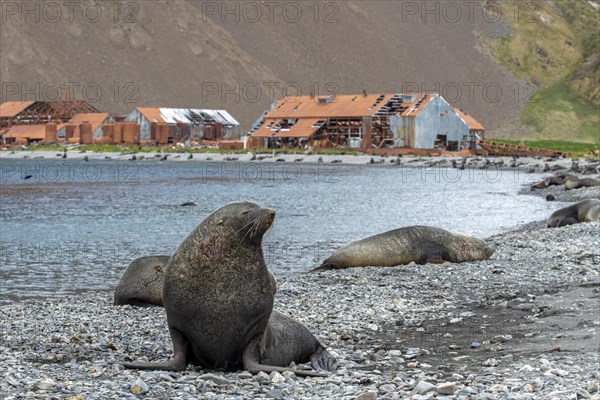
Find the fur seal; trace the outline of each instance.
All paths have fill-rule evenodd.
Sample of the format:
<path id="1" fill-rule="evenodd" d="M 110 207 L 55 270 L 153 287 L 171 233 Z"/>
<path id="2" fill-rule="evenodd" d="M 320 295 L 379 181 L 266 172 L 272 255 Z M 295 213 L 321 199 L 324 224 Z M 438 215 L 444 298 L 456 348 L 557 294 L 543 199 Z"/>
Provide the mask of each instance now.
<path id="1" fill-rule="evenodd" d="M 197 226 L 180 245 L 166 265 L 163 292 L 163 303 L 166 311 L 168 325 L 174 349 L 174 356 L 170 361 L 159 363 L 123 363 L 126 368 L 161 370 L 184 370 L 190 363 L 208 368 L 235 371 L 243 368 L 254 373 L 261 371 L 286 371 L 290 362 L 303 363 L 311 360 L 312 367 L 333 370 L 336 366 L 335 360 L 306 329 L 290 318 L 273 311 L 273 302 L 276 289 L 275 281 L 265 264 L 262 249 L 262 236 L 270 228 L 275 216 L 275 210 L 262 208 L 251 202 L 241 202 L 226 205 L 215 211 Z M 319 373 L 291 370 L 297 374 L 308 376 L 323 376 Z"/>
<path id="2" fill-rule="evenodd" d="M 595 187 L 600 186 L 600 179 L 588 178 L 574 178 L 568 179 L 565 183 L 565 190 L 569 190 L 576 189 L 584 187 Z"/>
<path id="3" fill-rule="evenodd" d="M 422 226 L 412 226 L 389 231 L 354 242 L 338 250 L 331 255 L 318 267 L 311 271 L 352 267 L 375 266 L 391 266 L 407 264 L 414 262 L 420 264 L 450 262 L 457 263 L 478 260 L 486 260 L 495 252 L 481 240 L 457 234 L 438 228 Z"/>
<path id="4" fill-rule="evenodd" d="M 131 305 L 145 307 L 163 305 L 162 298 L 164 275 L 164 268 L 170 256 L 144 256 L 136 259 L 129 264 L 123 273 L 115 289 L 114 296 L 114 305 Z"/>
<path id="5" fill-rule="evenodd" d="M 582 222 L 600 221 L 600 200 L 596 199 L 587 199 L 570 206 L 560 209 L 551 214 L 547 223 L 547 227 L 559 227 Z"/>

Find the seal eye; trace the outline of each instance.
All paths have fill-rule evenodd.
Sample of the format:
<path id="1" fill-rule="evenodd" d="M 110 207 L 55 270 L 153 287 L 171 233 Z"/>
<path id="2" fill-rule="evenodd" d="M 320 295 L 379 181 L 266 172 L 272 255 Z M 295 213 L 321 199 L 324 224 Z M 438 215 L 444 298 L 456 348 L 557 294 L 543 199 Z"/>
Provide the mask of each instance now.
<path id="1" fill-rule="evenodd" d="M 246 210 L 241 213 L 243 215 L 244 215 L 249 213 L 253 210 Z"/>

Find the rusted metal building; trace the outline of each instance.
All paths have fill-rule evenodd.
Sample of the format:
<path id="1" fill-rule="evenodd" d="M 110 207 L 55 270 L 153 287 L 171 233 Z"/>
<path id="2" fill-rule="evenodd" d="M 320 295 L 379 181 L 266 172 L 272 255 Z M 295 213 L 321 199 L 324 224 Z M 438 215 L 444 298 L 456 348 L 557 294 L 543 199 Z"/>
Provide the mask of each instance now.
<path id="1" fill-rule="evenodd" d="M 417 148 L 426 149 L 441 148 L 458 150 L 476 147 L 477 132 L 486 132 L 480 124 L 472 128 L 468 123 L 477 123 L 471 116 L 467 121 L 438 94 L 367 94 L 364 90 L 362 94 L 323 97 L 311 96 L 304 96 L 279 100 L 270 111 L 266 112 L 249 133 L 248 147 L 342 147 L 367 149 L 378 148 Z"/>
<path id="2" fill-rule="evenodd" d="M 2 134 L 2 144 L 8 144 L 14 143 L 19 144 L 27 144 L 35 142 L 39 142 L 45 139 L 46 124 L 34 124 L 30 125 L 14 125 L 9 128 L 5 128 Z"/>
<path id="3" fill-rule="evenodd" d="M 79 113 L 96 113 L 100 111 L 85 101 L 81 100 L 76 101 L 13 101 L 0 104 L 0 128 L 24 124 L 31 125 L 52 122 L 60 124 L 66 122 Z"/>
<path id="4" fill-rule="evenodd" d="M 138 107 L 126 117 L 125 121 L 135 122 L 141 125 L 141 140 L 171 143 L 188 140 L 203 140 L 238 139 L 240 135 L 240 123 L 225 110 L 194 109 L 180 108 L 164 108 Z"/>
<path id="5" fill-rule="evenodd" d="M 81 137 L 80 132 L 80 125 L 89 123 L 91 126 L 92 137 L 98 138 L 103 136 L 102 127 L 109 122 L 111 124 L 115 122 L 109 113 L 79 113 L 72 118 L 66 123 L 58 125 L 57 132 L 57 138 L 60 140 L 65 140 L 66 136 L 67 126 L 72 124 L 72 137 Z"/>

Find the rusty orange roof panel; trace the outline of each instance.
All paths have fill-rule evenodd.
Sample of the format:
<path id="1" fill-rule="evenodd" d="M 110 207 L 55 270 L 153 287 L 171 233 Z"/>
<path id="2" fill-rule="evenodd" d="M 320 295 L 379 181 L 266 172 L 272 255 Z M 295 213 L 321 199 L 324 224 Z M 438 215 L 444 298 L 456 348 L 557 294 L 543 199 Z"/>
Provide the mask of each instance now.
<path id="1" fill-rule="evenodd" d="M 9 118 L 14 117 L 22 111 L 34 103 L 33 101 L 11 101 L 5 102 L 0 104 L 0 118 Z"/>
<path id="2" fill-rule="evenodd" d="M 110 115 L 109 113 L 79 113 L 74 116 L 69 123 L 79 126 L 81 123 L 88 122 L 92 125 L 92 132 L 99 128 L 107 118 L 108 119 Z"/>
<path id="3" fill-rule="evenodd" d="M 319 119 L 313 118 L 301 118 L 292 126 L 288 129 L 284 129 L 275 134 L 276 137 L 291 138 L 308 138 L 314 134 L 318 130 L 318 126 L 314 126 Z"/>
<path id="4" fill-rule="evenodd" d="M 46 125 L 42 124 L 36 125 L 15 125 L 9 128 L 5 135 L 6 138 L 16 138 L 39 139 L 45 139 L 45 133 Z"/>
<path id="5" fill-rule="evenodd" d="M 485 131 L 485 128 L 476 120 L 473 117 L 462 110 L 458 108 L 454 108 L 455 111 L 460 118 L 464 120 L 467 125 L 471 130 Z"/>
<path id="6" fill-rule="evenodd" d="M 255 138 L 269 138 L 274 136 L 275 132 L 271 130 L 271 127 L 281 122 L 281 120 L 271 119 L 266 119 L 260 127 L 254 132 L 253 132 L 251 136 Z"/>
<path id="7" fill-rule="evenodd" d="M 408 107 L 402 112 L 401 116 L 406 117 L 415 117 L 420 114 L 422 110 L 426 107 L 427 104 L 433 100 L 437 96 L 430 94 L 420 93 L 416 95 L 416 99 L 411 103 L 404 103 L 403 106 Z"/>
<path id="8" fill-rule="evenodd" d="M 298 118 L 294 124 L 289 127 L 286 123 L 284 127 L 279 126 L 285 121 L 281 119 L 269 119 L 264 121 L 264 123 L 250 136 L 257 138 L 269 138 L 273 137 L 282 138 L 308 138 L 314 134 L 318 130 L 318 126 L 314 125 L 320 120 L 317 118 Z"/>
<path id="9" fill-rule="evenodd" d="M 138 107 L 137 109 L 149 122 L 164 123 L 165 121 L 161 115 L 160 108 L 156 107 Z"/>
<path id="10" fill-rule="evenodd" d="M 305 118 L 352 117 L 372 116 L 394 96 L 394 94 L 359 94 L 355 95 L 338 95 L 332 98 L 328 102 L 326 97 L 321 97 L 301 96 L 282 99 L 277 101 L 274 108 L 265 115 L 265 119 L 286 119 Z"/>

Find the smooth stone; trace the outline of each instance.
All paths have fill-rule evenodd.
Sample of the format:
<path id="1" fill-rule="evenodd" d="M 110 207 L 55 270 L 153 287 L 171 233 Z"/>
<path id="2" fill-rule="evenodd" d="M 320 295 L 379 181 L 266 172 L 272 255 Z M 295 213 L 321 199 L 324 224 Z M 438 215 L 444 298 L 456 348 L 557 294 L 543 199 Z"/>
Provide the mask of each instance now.
<path id="1" fill-rule="evenodd" d="M 140 378 L 139 378 L 131 385 L 130 389 L 133 394 L 144 394 L 148 392 L 149 388 L 147 384 Z"/>
<path id="2" fill-rule="evenodd" d="M 456 386 L 454 382 L 446 382 L 441 384 L 440 383 L 437 387 L 438 391 L 439 394 L 446 395 L 453 395 L 456 389 Z"/>
<path id="3" fill-rule="evenodd" d="M 437 386 L 423 380 L 418 382 L 418 383 L 413 390 L 413 393 L 422 394 L 428 393 L 433 391 L 433 392 L 437 391 Z"/>
<path id="4" fill-rule="evenodd" d="M 50 379 L 46 379 L 41 381 L 37 382 L 32 386 L 32 390 L 36 391 L 39 390 L 52 390 L 56 388 L 57 384 L 56 382 Z"/>
<path id="5" fill-rule="evenodd" d="M 365 392 L 360 394 L 354 399 L 357 400 L 376 400 L 377 398 L 377 394 L 373 392 Z"/>
<path id="6" fill-rule="evenodd" d="M 202 375 L 198 377 L 198 379 L 206 381 L 210 381 L 218 385 L 229 385 L 231 382 L 227 379 L 223 377 L 213 374 L 208 373 Z"/>

